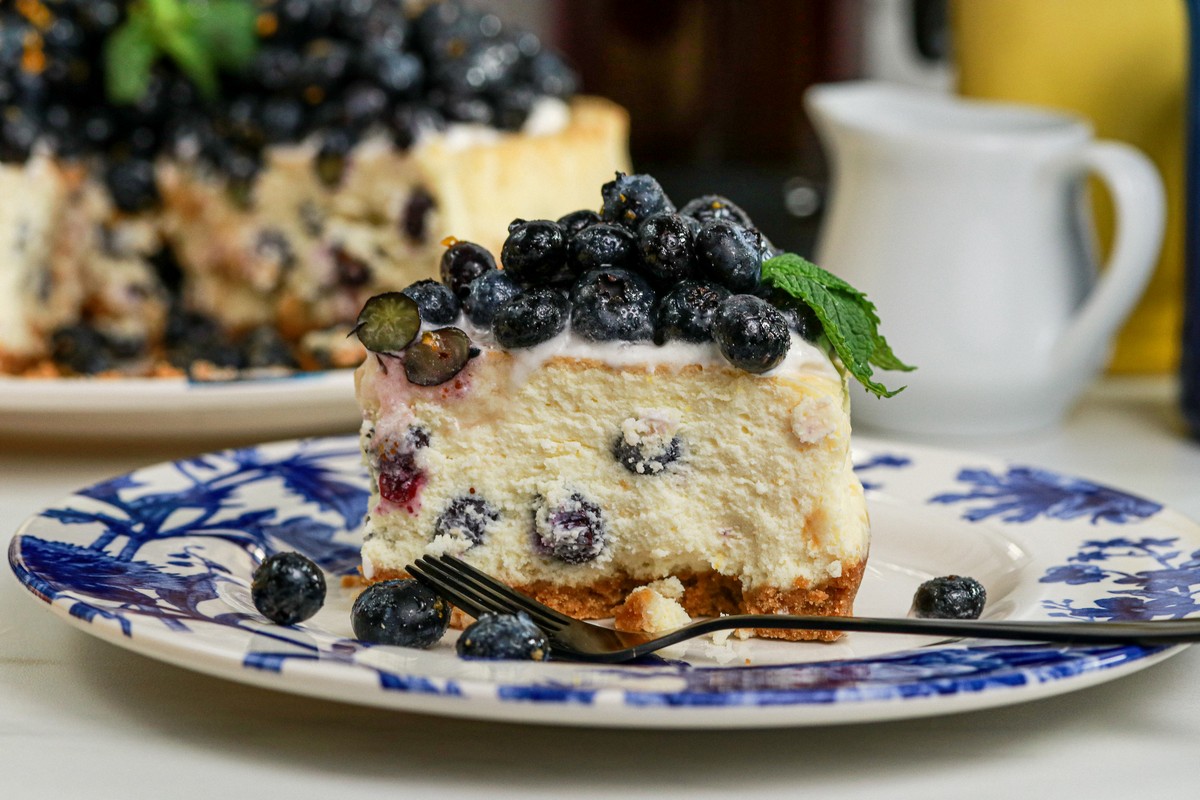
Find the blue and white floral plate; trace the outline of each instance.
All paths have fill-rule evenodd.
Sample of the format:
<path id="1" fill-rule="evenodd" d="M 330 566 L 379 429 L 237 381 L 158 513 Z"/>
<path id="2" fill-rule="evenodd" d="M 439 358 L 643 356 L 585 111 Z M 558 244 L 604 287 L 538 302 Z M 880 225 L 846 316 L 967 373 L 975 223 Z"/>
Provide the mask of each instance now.
<path id="1" fill-rule="evenodd" d="M 755 640 L 695 641 L 664 658 L 626 667 L 462 661 L 454 653 L 452 633 L 431 651 L 364 645 L 353 640 L 348 616 L 353 594 L 335 579 L 357 567 L 357 530 L 369 496 L 354 437 L 281 443 L 213 454 L 148 468 L 81 490 L 27 521 L 10 543 L 10 563 L 24 585 L 58 615 L 98 637 L 151 657 L 245 683 L 355 703 L 447 715 L 552 724 L 694 728 L 832 724 L 933 715 L 1017 703 L 1094 685 L 1154 664 L 1179 650 L 1131 646 L 1069 647 L 854 634 L 833 645 Z M 903 615 L 918 584 L 932 575 L 960 573 L 981 579 L 989 593 L 987 618 L 1108 620 L 1182 617 L 1200 611 L 1200 526 L 1150 500 L 1077 478 L 945 451 L 864 441 L 855 450 L 857 469 L 868 491 L 874 534 L 870 564 L 856 606 L 860 614 Z M 321 564 L 331 577 L 328 603 L 314 619 L 292 628 L 267 624 L 254 610 L 247 588 L 254 565 L 265 553 L 282 549 L 300 550 Z"/>

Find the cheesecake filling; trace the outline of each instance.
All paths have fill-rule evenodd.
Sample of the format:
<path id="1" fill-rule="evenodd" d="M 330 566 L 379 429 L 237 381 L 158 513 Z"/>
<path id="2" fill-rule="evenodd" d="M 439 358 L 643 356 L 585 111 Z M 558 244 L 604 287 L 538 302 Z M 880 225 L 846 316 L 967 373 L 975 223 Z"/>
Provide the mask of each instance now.
<path id="1" fill-rule="evenodd" d="M 426 553 L 454 553 L 519 587 L 571 587 L 587 592 L 615 577 L 634 586 L 670 576 L 727 576 L 744 593 L 809 591 L 857 584 L 867 552 L 868 528 L 862 491 L 849 462 L 849 420 L 842 376 L 821 349 L 795 336 L 787 359 L 768 374 L 754 375 L 728 365 L 714 344 L 595 343 L 567 332 L 541 346 L 508 352 L 473 336 L 481 352 L 452 381 L 428 388 L 408 383 L 398 358 L 370 356 L 358 373 L 358 394 L 364 408 L 363 441 L 374 489 L 363 562 L 364 576 L 371 580 L 400 574 L 406 564 Z"/>

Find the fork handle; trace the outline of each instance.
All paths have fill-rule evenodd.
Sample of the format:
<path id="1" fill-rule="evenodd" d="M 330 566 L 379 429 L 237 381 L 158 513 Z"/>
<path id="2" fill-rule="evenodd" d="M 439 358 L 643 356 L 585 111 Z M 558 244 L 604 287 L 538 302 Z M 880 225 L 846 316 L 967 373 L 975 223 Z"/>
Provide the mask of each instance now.
<path id="1" fill-rule="evenodd" d="M 825 617 L 790 615 L 732 615 L 697 621 L 653 640 L 654 649 L 711 632 L 733 628 L 803 629 L 946 636 L 1079 644 L 1123 644 L 1168 645 L 1200 641 L 1200 618 L 1177 620 L 1157 620 L 1130 622 L 1097 622 L 985 621 L 915 618 Z"/>

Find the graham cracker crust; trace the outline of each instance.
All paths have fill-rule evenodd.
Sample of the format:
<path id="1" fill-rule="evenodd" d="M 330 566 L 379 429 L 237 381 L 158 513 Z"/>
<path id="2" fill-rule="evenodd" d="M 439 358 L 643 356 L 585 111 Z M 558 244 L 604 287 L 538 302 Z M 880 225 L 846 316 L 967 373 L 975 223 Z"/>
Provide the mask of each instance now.
<path id="1" fill-rule="evenodd" d="M 766 587 L 744 592 L 739 578 L 710 571 L 675 575 L 685 587 L 684 596 L 679 602 L 692 617 L 709 617 L 724 614 L 789 614 L 823 616 L 852 616 L 854 599 L 866 568 L 864 561 L 843 569 L 842 575 L 819 585 L 810 586 L 798 580 L 792 588 Z M 561 612 L 578 619 L 604 619 L 612 617 L 631 591 L 654 580 L 613 575 L 582 586 L 564 586 L 542 582 L 512 586 L 518 591 Z M 757 636 L 795 641 L 837 641 L 843 633 L 835 631 L 754 629 Z M 399 570 L 386 570 L 376 575 L 372 581 L 411 577 Z"/>

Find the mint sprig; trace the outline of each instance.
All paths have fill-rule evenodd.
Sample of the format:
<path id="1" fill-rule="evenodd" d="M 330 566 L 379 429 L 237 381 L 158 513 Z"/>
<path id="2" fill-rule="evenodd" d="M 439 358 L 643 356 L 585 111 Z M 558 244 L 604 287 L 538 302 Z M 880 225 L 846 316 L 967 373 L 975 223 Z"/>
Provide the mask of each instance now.
<path id="1" fill-rule="evenodd" d="M 894 353 L 885 339 L 878 331 L 880 321 L 874 305 L 863 293 L 846 282 L 798 255 L 786 253 L 764 262 L 762 270 L 763 280 L 800 300 L 810 307 L 821 322 L 825 337 L 849 373 L 871 392 L 880 397 L 892 397 L 906 387 L 890 390 L 872 378 L 875 367 L 886 370 L 910 371 L 916 368 L 902 362 Z"/>
<path id="2" fill-rule="evenodd" d="M 143 98 L 149 87 L 154 65 L 163 57 L 169 57 L 208 100 L 218 95 L 220 69 L 235 71 L 247 66 L 257 48 L 256 20 L 257 13 L 252 0 L 136 0 L 130 7 L 126 19 L 107 39 L 104 53 L 106 90 L 110 100 L 117 104 L 134 104 Z"/>

